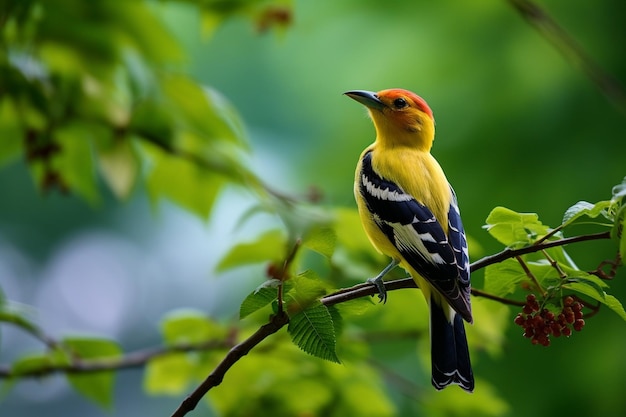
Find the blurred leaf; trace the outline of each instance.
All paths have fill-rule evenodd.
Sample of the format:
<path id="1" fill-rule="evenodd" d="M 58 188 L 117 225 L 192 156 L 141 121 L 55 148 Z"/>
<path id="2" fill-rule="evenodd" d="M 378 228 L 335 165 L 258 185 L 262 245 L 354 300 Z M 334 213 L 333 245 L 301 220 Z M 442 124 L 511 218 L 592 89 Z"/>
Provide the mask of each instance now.
<path id="1" fill-rule="evenodd" d="M 186 77 L 171 75 L 161 79 L 162 87 L 170 105 L 173 111 L 181 115 L 178 120 L 181 128 L 197 133 L 207 143 L 218 141 L 231 141 L 243 146 L 243 125 L 233 106 L 220 94 L 216 91 L 208 88 L 204 88 Z"/>
<path id="2" fill-rule="evenodd" d="M 161 330 L 166 344 L 170 345 L 183 344 L 196 344 L 212 340 L 220 340 L 226 336 L 226 332 L 225 328 L 209 318 L 202 312 L 191 309 L 181 309 L 168 313 L 161 323 Z"/>
<path id="3" fill-rule="evenodd" d="M 192 162 L 167 153 L 153 145 L 142 143 L 142 149 L 148 151 L 151 161 L 147 164 L 152 165 L 146 183 L 149 195 L 154 203 L 164 196 L 169 199 L 203 218 L 208 218 L 218 193 L 226 182 L 226 178 L 208 170 Z"/>
<path id="4" fill-rule="evenodd" d="M 520 247 L 530 244 L 550 231 L 549 227 L 542 224 L 535 213 L 518 213 L 505 207 L 497 207 L 492 210 L 487 219 L 484 228 L 495 238 L 507 247 Z"/>
<path id="5" fill-rule="evenodd" d="M 58 356 L 49 354 L 32 354 L 19 357 L 12 365 L 11 370 L 14 375 L 18 376 L 22 374 L 36 374 L 40 372 L 44 373 L 49 369 L 55 366 L 59 365 Z"/>
<path id="6" fill-rule="evenodd" d="M 40 333 L 39 327 L 27 317 L 27 311 L 19 304 L 17 304 L 5 299 L 0 290 L 0 322 L 10 323 L 38 337 Z"/>
<path id="7" fill-rule="evenodd" d="M 621 183 L 617 185 L 612 188 L 612 200 L 615 201 L 620 200 L 626 198 L 626 176 Z"/>
<path id="8" fill-rule="evenodd" d="M 54 157 L 53 166 L 59 173 L 68 187 L 93 204 L 99 201 L 99 194 L 96 182 L 93 142 L 99 140 L 98 135 L 104 136 L 108 133 L 98 125 L 75 122 L 54 131 L 54 139 L 61 149 Z"/>
<path id="9" fill-rule="evenodd" d="M 340 363 L 335 350 L 336 338 L 331 316 L 327 308 L 319 302 L 317 302 L 291 316 L 288 327 L 288 331 L 292 338 L 293 342 L 305 352 L 317 357 L 333 362 Z"/>
<path id="10" fill-rule="evenodd" d="M 274 229 L 266 232 L 259 236 L 256 240 L 249 242 L 237 244 L 224 256 L 217 266 L 217 271 L 223 271 L 232 268 L 248 264 L 263 262 L 271 262 L 279 260 L 284 257 L 286 244 L 286 237 L 282 231 Z"/>
<path id="11" fill-rule="evenodd" d="M 474 416 L 495 417 L 504 415 L 511 410 L 511 406 L 504 400 L 499 397 L 497 393 L 498 390 L 487 381 L 481 379 L 477 379 L 476 384 L 481 387 L 471 395 L 457 389 L 449 389 L 436 393 L 440 395 L 430 396 L 426 399 L 426 408 L 428 415 L 447 416 L 459 416 L 463 415 L 470 416 Z"/>
<path id="12" fill-rule="evenodd" d="M 149 361 L 146 367 L 143 386 L 147 393 L 154 395 L 180 395 L 185 391 L 191 381 L 194 370 L 195 364 L 191 361 L 186 353 L 170 353 L 155 358 Z"/>
<path id="13" fill-rule="evenodd" d="M 100 169 L 105 180 L 117 198 L 123 199 L 127 198 L 130 194 L 136 182 L 137 177 L 139 173 L 139 158 L 133 147 L 131 138 L 116 139 L 108 149 L 99 150 L 98 156 Z"/>
<path id="14" fill-rule="evenodd" d="M 302 245 L 328 258 L 332 257 L 335 247 L 337 237 L 333 229 L 328 227 L 318 226 L 310 229 L 302 240 Z"/>
<path id="15" fill-rule="evenodd" d="M 107 409 L 111 408 L 113 401 L 113 394 L 115 371 L 102 371 L 98 372 L 80 374 L 72 373 L 67 374 L 67 379 L 74 389 L 99 405 Z M 63 340 L 63 345 L 67 347 L 72 353 L 72 355 L 82 360 L 111 359 L 115 359 L 121 357 L 122 352 L 119 346 L 116 342 L 107 339 L 87 338 L 77 338 L 67 338 Z"/>
<path id="16" fill-rule="evenodd" d="M 21 150 L 23 137 L 24 133 L 19 123 L 19 117 L 13 101 L 10 98 L 6 97 L 0 100 L 0 139 L 0 166 L 6 163 L 17 156 Z"/>
<path id="17" fill-rule="evenodd" d="M 240 320 L 255 312 L 276 300 L 278 292 L 277 288 L 281 281 L 274 279 L 266 281 L 259 287 L 245 298 L 240 307 Z"/>

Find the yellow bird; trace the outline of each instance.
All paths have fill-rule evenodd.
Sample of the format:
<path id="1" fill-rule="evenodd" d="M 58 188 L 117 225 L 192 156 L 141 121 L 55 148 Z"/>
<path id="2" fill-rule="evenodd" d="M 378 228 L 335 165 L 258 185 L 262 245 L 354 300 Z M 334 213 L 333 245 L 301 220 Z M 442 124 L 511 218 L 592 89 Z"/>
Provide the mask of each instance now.
<path id="1" fill-rule="evenodd" d="M 376 141 L 366 148 L 361 155 L 356 169 L 354 193 L 365 232 L 376 249 L 391 258 L 391 263 L 375 278 L 368 280 L 377 286 L 381 301 L 386 301 L 386 291 L 381 278 L 398 264 L 409 273 L 422 291 L 430 307 L 430 322 L 432 383 L 435 388 L 442 389 L 451 384 L 457 384 L 466 391 L 473 392 L 474 382 L 463 319 L 472 324 L 470 297 L 470 273 L 467 243 L 455 194 L 442 169 L 430 152 L 434 140 L 435 126 L 432 110 L 423 99 L 410 91 L 399 89 L 389 89 L 376 92 L 358 90 L 345 92 L 347 96 L 366 106 L 376 129 Z"/>

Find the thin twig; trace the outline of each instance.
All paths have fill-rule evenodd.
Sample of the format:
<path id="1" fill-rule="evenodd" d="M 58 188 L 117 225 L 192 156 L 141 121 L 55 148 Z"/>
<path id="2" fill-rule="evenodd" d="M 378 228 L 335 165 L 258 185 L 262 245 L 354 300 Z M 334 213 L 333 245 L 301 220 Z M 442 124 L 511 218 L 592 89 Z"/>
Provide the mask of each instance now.
<path id="1" fill-rule="evenodd" d="M 574 39 L 548 14 L 537 4 L 529 0 L 507 0 L 511 5 L 529 24 L 537 29 L 543 36 L 547 40 L 572 63 L 580 67 L 587 76 L 600 91 L 619 108 L 622 112 L 626 112 L 626 93 L 623 87 L 618 80 L 598 65 Z"/>
<path id="2" fill-rule="evenodd" d="M 16 372 L 9 367 L 0 367 L 0 378 L 15 378 L 40 377 L 56 373 L 79 374 L 91 373 L 104 371 L 121 370 L 141 367 L 150 361 L 158 357 L 173 353 L 180 353 L 196 351 L 204 351 L 212 349 L 224 349 L 232 347 L 232 344 L 227 341 L 219 340 L 211 340 L 200 343 L 188 344 L 179 344 L 163 347 L 145 349 L 129 353 L 119 358 L 80 360 L 74 360 L 70 363 L 53 365 L 49 367 Z"/>

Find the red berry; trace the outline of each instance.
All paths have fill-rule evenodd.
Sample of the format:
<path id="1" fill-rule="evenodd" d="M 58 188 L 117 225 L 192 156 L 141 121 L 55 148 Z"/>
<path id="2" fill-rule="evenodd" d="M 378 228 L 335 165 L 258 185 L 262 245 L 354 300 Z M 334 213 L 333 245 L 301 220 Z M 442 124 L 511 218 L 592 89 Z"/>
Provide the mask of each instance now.
<path id="1" fill-rule="evenodd" d="M 564 327 L 562 330 L 562 334 L 567 337 L 571 336 L 572 332 L 571 328 L 567 327 Z"/>
<path id="2" fill-rule="evenodd" d="M 576 331 L 581 331 L 585 324 L 585 322 L 583 319 L 579 319 L 574 322 L 573 326 Z"/>
<path id="3" fill-rule="evenodd" d="M 528 314 L 532 314 L 533 310 L 531 306 L 527 304 L 525 306 L 524 304 L 523 310 L 522 308 L 523 313 Z"/>
<path id="4" fill-rule="evenodd" d="M 532 302 L 536 301 L 536 297 L 535 294 L 531 294 L 533 293 L 526 295 L 526 301 L 530 303 L 531 302 Z"/>
<path id="5" fill-rule="evenodd" d="M 573 297 L 569 296 L 568 296 L 564 298 L 564 305 L 567 306 L 571 306 L 574 302 L 574 301 Z"/>
<path id="6" fill-rule="evenodd" d="M 514 323 L 520 326 L 523 326 L 526 322 L 526 320 L 520 312 L 515 318 L 514 321 Z"/>

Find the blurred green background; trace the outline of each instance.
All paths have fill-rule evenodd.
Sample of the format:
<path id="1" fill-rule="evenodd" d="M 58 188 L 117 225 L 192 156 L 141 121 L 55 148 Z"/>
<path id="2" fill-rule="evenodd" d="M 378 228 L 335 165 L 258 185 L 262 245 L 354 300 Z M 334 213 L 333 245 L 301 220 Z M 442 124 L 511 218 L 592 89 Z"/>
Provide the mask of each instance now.
<path id="1" fill-rule="evenodd" d="M 197 8 L 185 3 L 159 3 L 154 11 L 183 46 L 187 57 L 181 68 L 197 80 L 218 90 L 238 109 L 245 123 L 251 149 L 248 163 L 257 174 L 276 189 L 303 196 L 311 186 L 321 191 L 324 204 L 353 207 L 353 170 L 360 151 L 373 140 L 373 128 L 361 107 L 341 95 L 345 90 L 401 87 L 415 91 L 427 100 L 435 114 L 437 133 L 433 151 L 457 191 L 467 232 L 477 243 L 471 252 L 474 259 L 501 249 L 482 229 L 487 213 L 498 204 L 517 211 L 537 212 L 545 224 L 558 225 L 566 208 L 580 200 L 596 201 L 610 198 L 610 189 L 626 175 L 625 112 L 606 98 L 585 74 L 517 14 L 507 1 L 457 2 L 347 0 L 343 1 L 294 1 L 292 24 L 284 31 L 259 34 L 247 18 L 232 18 L 203 38 Z M 241 299 L 264 279 L 256 268 L 216 275 L 211 271 L 229 244 L 251 232 L 235 227 L 238 219 L 252 203 L 249 194 L 233 188 L 223 192 L 208 223 L 167 202 L 152 210 L 144 189 L 138 188 L 127 202 L 119 203 L 109 196 L 96 208 L 75 197 L 37 191 L 23 160 L 16 160 L 0 170 L 0 281 L 7 298 L 33 306 L 43 327 L 55 335 L 78 332 L 98 333 L 119 339 L 126 350 L 159 344 L 157 322 L 164 313 L 177 307 L 197 307 L 219 317 L 235 317 Z M 474 358 L 476 376 L 491 383 L 509 406 L 504 416 L 594 415 L 610 416 L 626 415 L 623 388 L 626 384 L 626 324 L 615 314 L 605 309 L 569 340 L 556 340 L 548 349 L 530 345 L 516 326 L 509 327 L 502 353 L 494 357 L 481 352 Z M 626 80 L 625 27 L 626 6 L 622 0 L 579 2 L 548 0 L 540 4 L 570 33 L 593 60 L 619 80 Z M 0 404 L 0 415 L 109 416 L 69 389 L 59 376 L 19 383 Z M 141 370 L 122 371 L 117 379 L 114 416 L 169 415 L 181 398 L 148 397 L 141 389 Z M 11 329 L 2 329 L 2 363 L 39 346 L 36 342 Z M 594 269 L 596 260 L 612 257 L 611 244 L 589 243 L 569 249 L 583 268 Z M 611 284 L 612 294 L 626 301 L 623 270 Z M 399 410 L 411 410 L 406 398 L 396 394 Z M 192 415 L 210 415 L 204 405 Z M 481 287 L 481 273 L 472 278 L 476 286 Z"/>

